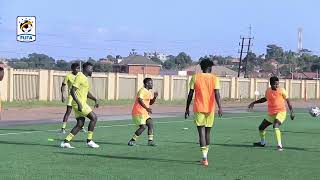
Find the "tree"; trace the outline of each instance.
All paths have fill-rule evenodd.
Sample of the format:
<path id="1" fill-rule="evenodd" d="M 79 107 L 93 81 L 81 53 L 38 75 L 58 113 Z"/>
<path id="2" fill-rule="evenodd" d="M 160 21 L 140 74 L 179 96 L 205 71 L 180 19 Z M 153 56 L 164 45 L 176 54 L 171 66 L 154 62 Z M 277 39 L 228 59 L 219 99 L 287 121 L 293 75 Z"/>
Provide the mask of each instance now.
<path id="1" fill-rule="evenodd" d="M 280 75 L 285 77 L 289 75 L 290 75 L 290 74 L 292 70 L 290 69 L 293 68 L 289 66 L 291 65 L 283 65 L 285 66 L 281 66 L 279 69 Z"/>
<path id="2" fill-rule="evenodd" d="M 28 68 L 47 69 L 54 69 L 55 65 L 55 59 L 44 54 L 41 54 L 33 53 L 31 54 L 30 54 L 26 57 L 24 57 L 20 59 L 14 59 L 8 64 L 14 68 Z"/>
<path id="3" fill-rule="evenodd" d="M 92 58 L 90 56 L 87 61 L 87 62 L 91 62 L 89 63 L 95 64 L 96 62 L 97 61 Z"/>
<path id="4" fill-rule="evenodd" d="M 30 68 L 48 69 L 53 69 L 55 66 L 55 59 L 44 54 L 41 54 L 33 53 L 28 55 L 28 58 L 22 58 L 22 61 L 24 61 L 28 63 Z"/>
<path id="5" fill-rule="evenodd" d="M 264 71 L 269 72 L 276 70 L 275 69 L 275 67 L 273 65 L 266 63 L 265 64 L 264 63 L 262 67 Z"/>
<path id="6" fill-rule="evenodd" d="M 57 60 L 56 65 L 56 69 L 61 70 L 69 70 L 70 68 L 70 64 L 64 60 Z"/>
<path id="7" fill-rule="evenodd" d="M 107 55 L 107 59 L 114 63 L 116 63 L 116 58 L 111 55 Z"/>
<path id="8" fill-rule="evenodd" d="M 179 53 L 175 58 L 175 63 L 178 69 L 182 69 L 191 64 L 192 64 L 192 60 L 190 56 L 183 52 Z"/>
<path id="9" fill-rule="evenodd" d="M 174 60 L 175 58 L 176 57 L 172 55 L 168 55 L 167 58 L 167 60 Z"/>
<path id="10" fill-rule="evenodd" d="M 166 60 L 163 64 L 163 68 L 168 70 L 175 69 L 177 68 L 177 64 L 176 66 L 174 59 L 170 59 Z"/>
<path id="11" fill-rule="evenodd" d="M 243 65 L 245 70 L 245 67 L 247 70 L 247 74 L 248 74 L 253 71 L 254 71 L 255 66 L 259 65 L 258 64 L 257 57 L 255 53 L 249 52 L 248 52 L 246 56 L 243 60 Z M 246 64 L 246 67 L 245 66 Z"/>
<path id="12" fill-rule="evenodd" d="M 112 72 L 112 66 L 111 64 L 107 64 L 98 62 L 94 64 L 93 69 L 94 72 Z"/>
<path id="13" fill-rule="evenodd" d="M 214 64 L 222 65 L 226 65 L 227 63 L 227 59 L 224 57 L 219 55 L 219 56 L 214 55 L 213 57 L 213 55 L 209 55 L 209 57 L 212 61 L 216 62 L 218 62 Z"/>
<path id="14" fill-rule="evenodd" d="M 23 61 L 19 61 L 15 62 L 16 63 L 9 65 L 12 67 L 16 69 L 28 69 L 28 63 Z"/>
<path id="15" fill-rule="evenodd" d="M 274 44 L 270 44 L 272 45 L 267 45 L 267 49 L 266 50 L 267 54 L 266 55 L 266 59 L 274 59 L 282 63 L 284 55 L 284 51 L 283 51 L 282 47 L 280 47 Z"/>
<path id="16" fill-rule="evenodd" d="M 311 67 L 311 71 L 314 72 L 319 72 L 320 70 L 320 63 L 315 63 L 317 64 L 313 64 Z"/>
<path id="17" fill-rule="evenodd" d="M 152 57 L 151 60 L 152 61 L 161 65 L 163 65 L 163 63 L 160 59 L 156 57 Z"/>

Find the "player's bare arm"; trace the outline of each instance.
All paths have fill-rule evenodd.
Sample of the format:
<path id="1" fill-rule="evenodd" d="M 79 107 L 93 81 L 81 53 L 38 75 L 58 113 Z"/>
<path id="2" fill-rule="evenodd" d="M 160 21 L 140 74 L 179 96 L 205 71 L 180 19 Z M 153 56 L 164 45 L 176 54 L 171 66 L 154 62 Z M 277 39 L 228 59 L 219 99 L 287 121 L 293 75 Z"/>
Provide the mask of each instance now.
<path id="1" fill-rule="evenodd" d="M 156 99 L 158 96 L 158 92 L 154 92 L 154 96 L 153 99 L 151 99 L 149 104 L 151 105 L 155 103 Z"/>
<path id="2" fill-rule="evenodd" d="M 61 95 L 62 99 L 61 100 L 62 102 L 66 102 L 65 101 L 64 93 L 66 84 L 64 83 L 62 83 L 61 88 Z"/>
<path id="3" fill-rule="evenodd" d="M 78 109 L 81 113 L 82 109 L 82 106 L 76 94 L 76 92 L 77 88 L 73 86 L 72 87 L 70 93 L 73 99 L 77 104 L 78 105 Z"/>
<path id="4" fill-rule="evenodd" d="M 294 120 L 294 116 L 295 117 L 291 103 L 289 99 L 286 99 L 287 104 L 290 111 L 290 116 L 291 120 Z"/>
<path id="5" fill-rule="evenodd" d="M 147 107 L 144 103 L 142 98 L 138 98 L 138 101 L 141 106 L 146 109 L 148 113 L 152 114 L 152 109 Z"/>
<path id="6" fill-rule="evenodd" d="M 95 102 L 94 108 L 95 107 L 96 108 L 100 107 L 99 106 L 97 98 L 93 96 L 91 92 L 88 92 L 88 93 L 87 97 Z"/>
<path id="7" fill-rule="evenodd" d="M 190 89 L 189 92 L 187 100 L 186 108 L 185 113 L 185 118 L 186 120 L 189 115 L 190 117 L 190 112 L 189 108 L 193 97 L 194 91 L 194 89 Z"/>
<path id="8" fill-rule="evenodd" d="M 216 89 L 214 90 L 215 98 L 218 108 L 218 115 L 221 117 L 223 114 L 222 110 L 221 103 L 220 93 L 218 89 Z"/>
<path id="9" fill-rule="evenodd" d="M 253 102 L 249 104 L 248 108 L 251 109 L 253 108 L 255 104 L 263 103 L 267 101 L 268 100 L 264 97 L 260 99 Z"/>

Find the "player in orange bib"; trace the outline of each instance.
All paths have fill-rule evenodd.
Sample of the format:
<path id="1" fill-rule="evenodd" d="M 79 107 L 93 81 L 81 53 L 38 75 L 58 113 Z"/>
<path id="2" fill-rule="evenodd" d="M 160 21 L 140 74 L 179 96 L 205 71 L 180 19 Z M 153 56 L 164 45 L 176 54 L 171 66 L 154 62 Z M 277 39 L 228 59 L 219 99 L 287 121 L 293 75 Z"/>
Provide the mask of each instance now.
<path id="1" fill-rule="evenodd" d="M 213 63 L 209 58 L 204 58 L 200 63 L 201 68 L 203 72 L 198 74 L 193 75 L 190 84 L 190 90 L 189 92 L 186 106 L 185 117 L 186 119 L 189 115 L 189 107 L 193 97 L 193 93 L 195 95 L 193 107 L 194 115 L 194 121 L 197 127 L 199 135 L 200 146 L 203 156 L 201 162 L 203 166 L 208 166 L 208 160 L 207 155 L 209 150 L 210 140 L 210 132 L 214 122 L 215 102 L 217 103 L 218 107 L 218 113 L 221 118 L 222 114 L 222 110 L 221 106 L 219 88 L 220 90 L 220 83 L 218 77 L 211 73 L 212 69 Z"/>
<path id="2" fill-rule="evenodd" d="M 290 102 L 288 98 L 288 94 L 284 88 L 280 88 L 279 85 L 279 81 L 278 77 L 271 77 L 270 80 L 270 85 L 271 87 L 266 90 L 265 97 L 251 103 L 248 107 L 249 109 L 253 108 L 255 104 L 261 103 L 268 102 L 268 117 L 262 121 L 262 122 L 259 127 L 259 129 L 261 140 L 260 142 L 253 143 L 254 146 L 263 147 L 266 145 L 265 137 L 266 133 L 265 129 L 272 124 L 274 129 L 277 142 L 277 148 L 279 151 L 283 151 L 283 146 L 281 140 L 281 132 L 279 128 L 286 118 L 286 110 L 285 101 L 289 107 L 291 120 L 295 119 L 294 118 L 294 114 L 291 103 Z"/>
<path id="3" fill-rule="evenodd" d="M 129 146 L 134 146 L 136 141 L 146 128 L 147 126 L 148 128 L 148 145 L 150 146 L 154 146 L 156 145 L 153 140 L 153 123 L 150 114 L 152 114 L 152 110 L 149 105 L 155 104 L 154 103 L 158 95 L 158 93 L 156 92 L 152 93 L 151 90 L 153 87 L 153 82 L 151 78 L 145 78 L 143 82 L 144 83 L 144 87 L 139 90 L 133 107 L 132 114 L 132 119 L 135 124 L 139 127 L 135 132 L 133 136 L 128 143 Z"/>

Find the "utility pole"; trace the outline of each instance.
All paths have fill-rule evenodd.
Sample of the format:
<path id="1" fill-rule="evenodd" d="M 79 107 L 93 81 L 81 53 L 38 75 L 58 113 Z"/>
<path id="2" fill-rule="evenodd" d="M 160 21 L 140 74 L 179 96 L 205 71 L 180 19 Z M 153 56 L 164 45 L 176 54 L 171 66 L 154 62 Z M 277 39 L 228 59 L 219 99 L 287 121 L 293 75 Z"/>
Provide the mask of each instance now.
<path id="1" fill-rule="evenodd" d="M 297 49 L 298 47 L 297 51 L 298 49 L 298 53 L 301 53 L 302 49 L 303 49 L 302 44 L 302 33 L 303 29 L 302 28 L 298 28 L 298 34 L 297 41 L 298 39 L 298 44 Z"/>
<path id="2" fill-rule="evenodd" d="M 253 38 L 249 37 L 248 39 L 247 52 L 246 51 L 247 55 L 247 58 L 245 62 L 245 73 L 244 77 L 247 78 L 247 66 L 248 60 L 249 56 L 248 58 L 248 53 L 250 52 L 251 40 Z"/>
<path id="3" fill-rule="evenodd" d="M 252 47 L 251 40 L 254 39 L 251 35 L 252 31 L 251 33 L 252 28 L 250 24 L 249 29 L 249 36 L 247 37 L 240 37 L 241 41 L 241 49 L 239 53 L 240 53 L 239 64 L 238 73 L 238 77 L 240 77 L 241 71 L 242 67 L 241 69 L 242 63 L 242 58 L 243 54 L 245 54 L 246 52 L 247 56 L 250 51 L 250 49 L 251 45 Z M 248 58 L 245 62 L 244 67 L 245 73 L 244 77 L 247 77 L 247 66 Z M 246 45 L 247 47 L 247 51 L 244 51 L 243 49 Z M 240 46 L 240 43 L 239 44 Z M 246 43 L 248 44 L 245 44 Z"/>
<path id="4" fill-rule="evenodd" d="M 242 38 L 241 46 L 240 55 L 239 64 L 238 73 L 238 77 L 240 77 L 241 67 L 242 58 L 244 43 L 244 39 L 242 36 L 241 40 Z"/>

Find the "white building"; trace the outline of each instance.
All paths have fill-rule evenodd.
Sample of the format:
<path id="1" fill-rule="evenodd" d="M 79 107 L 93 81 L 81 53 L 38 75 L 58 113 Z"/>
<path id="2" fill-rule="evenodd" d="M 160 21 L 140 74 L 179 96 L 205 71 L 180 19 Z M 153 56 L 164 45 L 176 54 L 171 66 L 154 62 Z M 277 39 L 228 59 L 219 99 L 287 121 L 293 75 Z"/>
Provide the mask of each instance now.
<path id="1" fill-rule="evenodd" d="M 155 57 L 159 59 L 163 62 L 167 60 L 167 54 L 164 53 L 154 52 L 149 53 L 151 52 L 146 52 L 145 51 L 144 56 L 150 59 L 154 57 Z"/>

